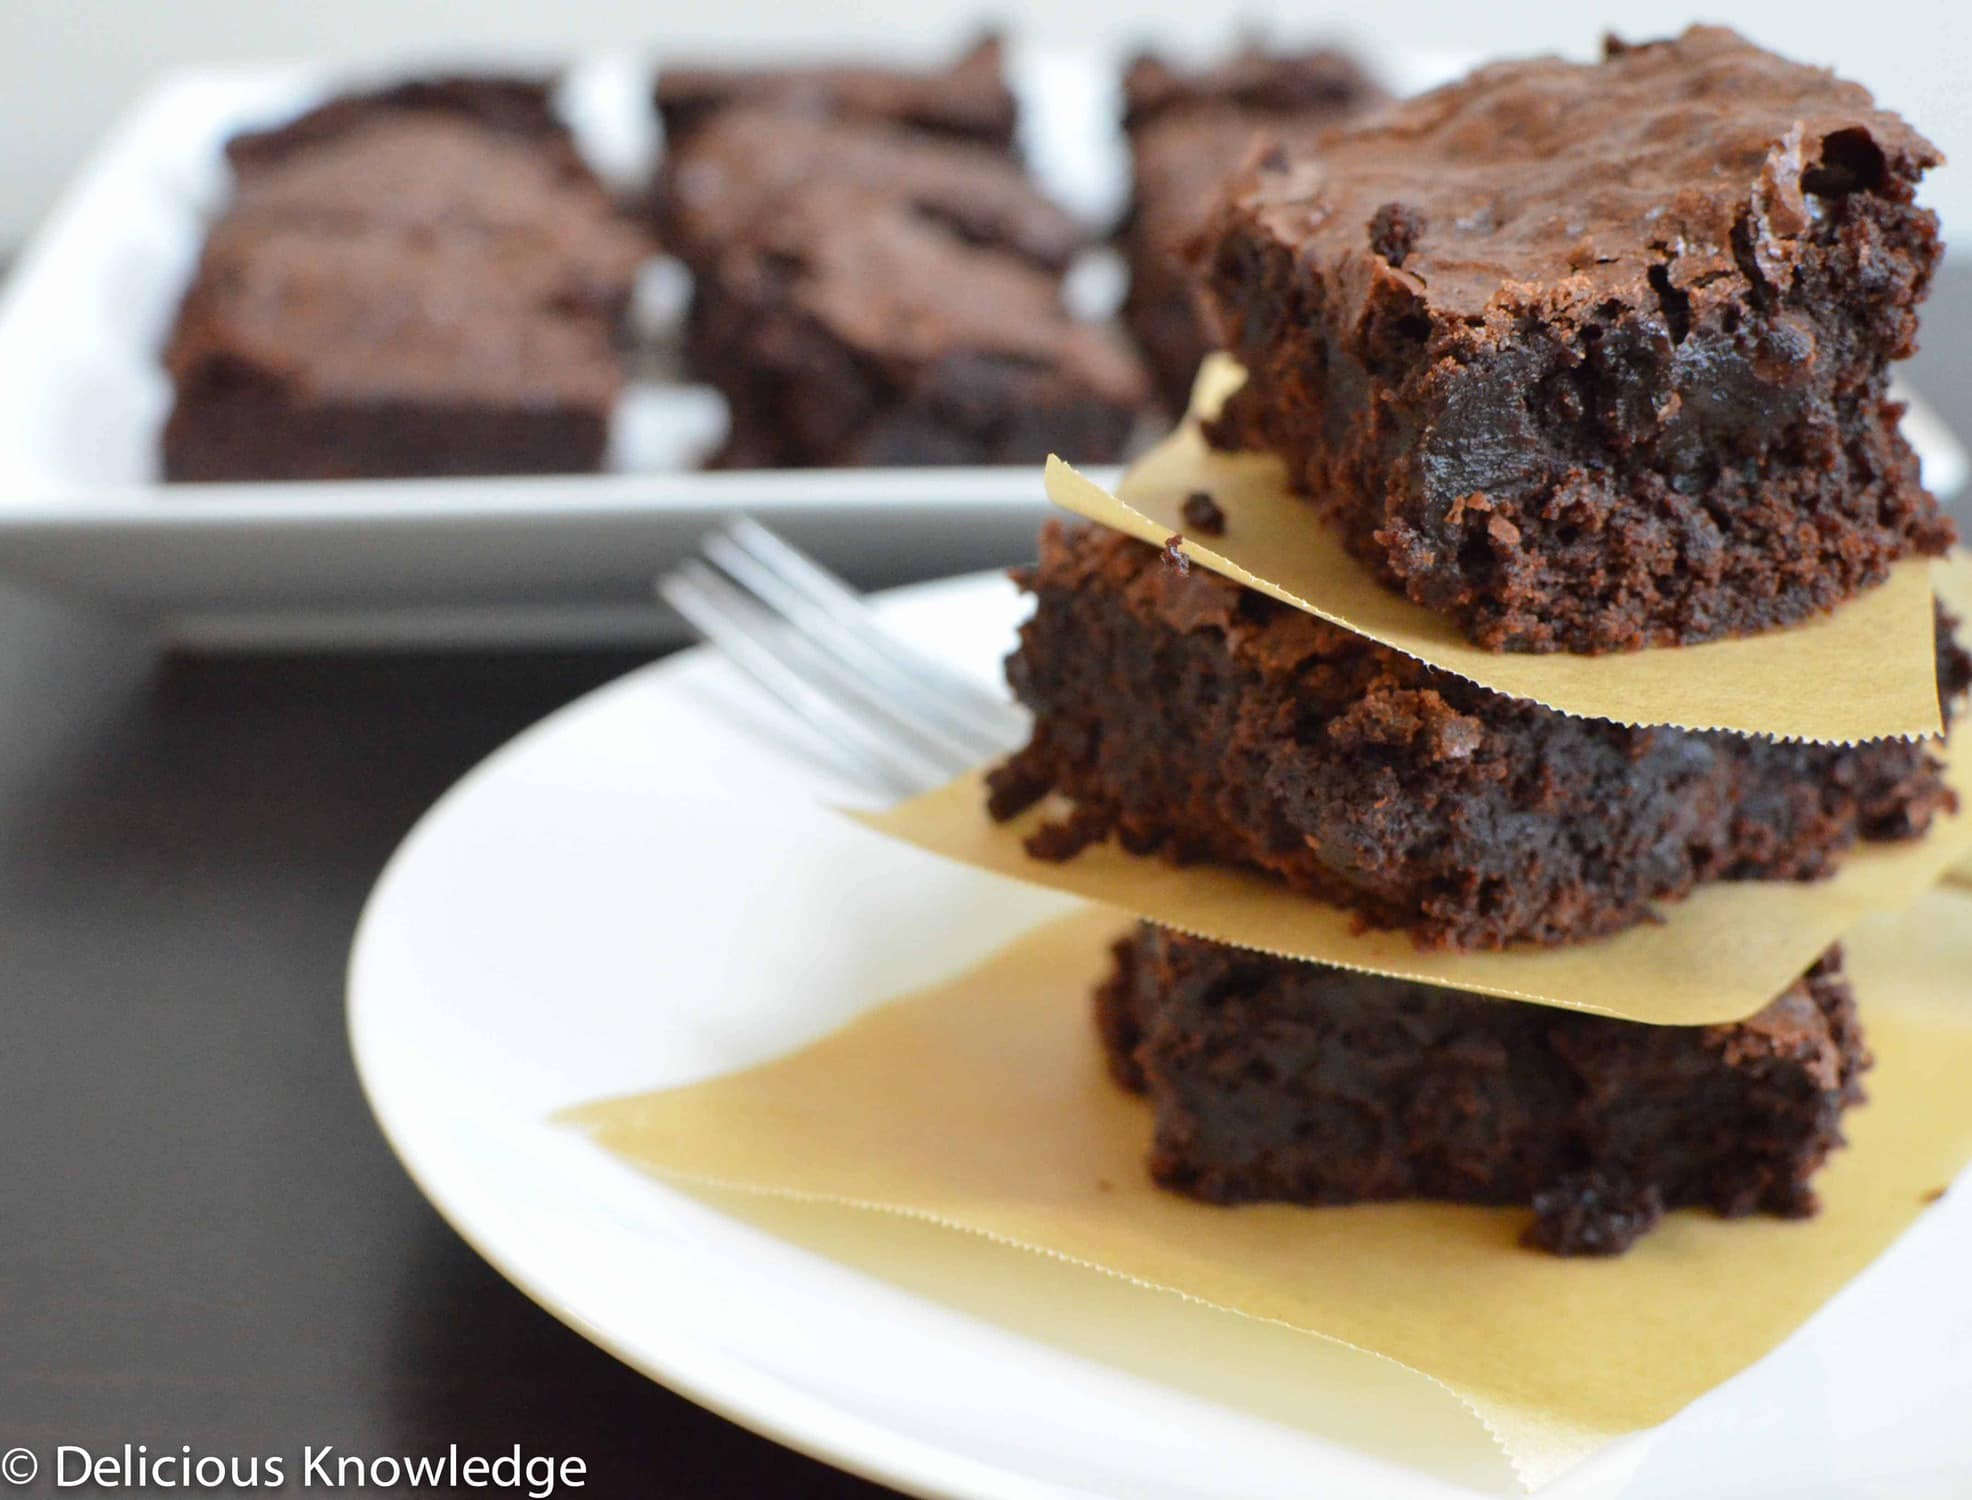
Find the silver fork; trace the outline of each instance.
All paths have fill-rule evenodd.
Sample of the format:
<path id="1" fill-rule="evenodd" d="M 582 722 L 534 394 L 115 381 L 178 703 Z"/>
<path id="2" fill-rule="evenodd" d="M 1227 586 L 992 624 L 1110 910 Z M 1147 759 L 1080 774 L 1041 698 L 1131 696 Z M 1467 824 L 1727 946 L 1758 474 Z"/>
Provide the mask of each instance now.
<path id="1" fill-rule="evenodd" d="M 830 753 L 884 793 L 903 797 L 932 788 L 1022 744 L 1028 727 L 1024 713 L 968 677 L 927 655 L 883 622 L 855 589 L 764 526 L 741 516 L 701 539 L 699 555 L 656 580 L 655 590 L 719 653 L 805 724 Z"/>

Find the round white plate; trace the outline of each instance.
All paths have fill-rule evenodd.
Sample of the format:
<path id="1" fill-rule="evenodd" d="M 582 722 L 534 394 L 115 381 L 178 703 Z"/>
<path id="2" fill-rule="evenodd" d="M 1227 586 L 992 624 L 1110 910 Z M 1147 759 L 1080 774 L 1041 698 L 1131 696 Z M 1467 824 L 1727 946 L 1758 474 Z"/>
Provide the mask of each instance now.
<path id="1" fill-rule="evenodd" d="M 936 979 L 1059 909 L 1060 898 L 984 878 L 877 839 L 827 809 L 857 794 L 816 770 L 773 712 L 716 661 L 692 651 L 618 681 L 529 730 L 474 771 L 424 818 L 384 871 L 359 927 L 350 969 L 350 1031 L 357 1066 L 378 1121 L 414 1179 L 461 1234 L 517 1285 L 580 1332 L 665 1384 L 786 1443 L 915 1493 L 964 1496 L 1427 1497 L 1509 1492 L 1496 1458 L 1422 1473 L 1342 1406 L 1313 1401 L 1289 1410 L 1189 1346 L 1127 1349 L 982 1311 L 993 1299 L 943 1296 L 903 1265 L 891 1276 L 853 1267 L 627 1169 L 549 1118 L 570 1103 L 695 1080 L 796 1048 L 877 999 Z M 1972 1308 L 1960 1271 L 1972 1230 L 1960 1191 L 1783 1349 L 1654 1434 L 1611 1449 L 1545 1493 L 1666 1497 L 1972 1493 L 1963 1415 L 1972 1408 Z M 984 577 L 908 591 L 886 607 L 924 646 L 993 680 L 1019 608 L 1004 580 Z M 923 1264 L 970 1255 L 970 1283 L 1013 1301 L 1022 1276 L 1085 1277 L 1090 1308 L 1135 1296 L 1147 1329 L 1183 1303 L 933 1229 Z M 1313 1368 L 1339 1355 L 1290 1334 Z"/>

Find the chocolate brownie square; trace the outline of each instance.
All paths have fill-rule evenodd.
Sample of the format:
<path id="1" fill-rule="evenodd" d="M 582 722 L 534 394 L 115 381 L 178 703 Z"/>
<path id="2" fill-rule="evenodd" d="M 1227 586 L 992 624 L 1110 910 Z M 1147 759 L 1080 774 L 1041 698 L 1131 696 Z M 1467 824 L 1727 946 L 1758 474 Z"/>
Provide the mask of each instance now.
<path id="1" fill-rule="evenodd" d="M 795 194 L 702 272 L 687 332 L 687 358 L 727 396 L 731 420 L 726 466 L 928 465 L 1037 463 L 1056 450 L 1098 461 L 1117 457 L 1146 395 L 1140 369 L 1101 329 L 1074 321 L 1062 306 L 1058 278 L 1016 257 L 968 244 L 885 193 L 819 184 Z"/>
<path id="2" fill-rule="evenodd" d="M 599 468 L 622 375 L 605 321 L 549 307 L 558 269 L 529 252 L 505 259 L 482 248 L 462 255 L 441 241 L 324 233 L 317 227 L 260 221 L 221 226 L 209 240 L 164 358 L 177 394 L 162 440 L 166 477 L 185 481 L 361 478 L 571 472 Z"/>
<path id="3" fill-rule="evenodd" d="M 162 443 L 166 478 L 191 480 L 385 477 L 583 471 L 601 466 L 612 404 L 624 381 L 613 340 L 649 242 L 643 230 L 619 211 L 550 107 L 548 85 L 524 80 L 437 78 L 332 99 L 280 129 L 236 137 L 227 148 L 236 179 L 234 200 L 210 237 L 163 359 L 177 389 Z"/>
<path id="4" fill-rule="evenodd" d="M 1409 1199 L 1532 1207 L 1527 1243 L 1562 1254 L 1620 1254 L 1672 1208 L 1704 1207 L 1731 1218 L 1757 1212 L 1800 1218 L 1817 1209 L 1811 1178 L 1842 1141 L 1843 1115 L 1863 1098 L 1861 1078 L 1870 1061 L 1838 946 L 1761 1012 L 1735 1024 L 1666 1028 L 1542 1007 L 1255 954 L 1143 925 L 1115 947 L 1115 968 L 1096 996 L 1097 1025 L 1114 1078 L 1151 1099 L 1155 1120 L 1149 1170 L 1160 1184 L 1217 1204 L 1261 1200 L 1330 1205 Z"/>
<path id="5" fill-rule="evenodd" d="M 1698 27 L 1671 41 L 1610 47 L 1595 66 L 1546 58 L 1492 66 L 1324 138 L 1317 152 L 1273 152 L 1220 209 L 1205 237 L 1204 280 L 1224 338 L 1250 374 L 1213 433 L 1222 444 L 1271 450 L 1354 551 L 1388 582 L 1489 648 L 1602 652 L 1762 631 L 1832 607 L 1882 579 L 1897 558 L 1944 551 L 1952 528 L 1922 486 L 1887 388 L 1889 364 L 1909 353 L 1940 248 L 1936 217 L 1913 199 L 1936 148 L 1857 86 L 1772 56 L 1726 30 Z"/>
<path id="6" fill-rule="evenodd" d="M 674 148 L 725 108 L 747 104 L 765 104 L 781 112 L 810 118 L 873 121 L 1006 151 L 1014 145 L 1017 103 L 1004 78 L 1002 42 L 989 34 L 944 70 L 864 66 L 714 67 L 664 67 L 659 74 L 654 101 L 664 127 L 667 149 Z"/>
<path id="7" fill-rule="evenodd" d="M 1153 547 L 1104 529 L 1050 524 L 1042 533 L 1039 563 L 1023 579 L 1037 605 L 1008 664 L 1009 683 L 1036 717 L 1030 743 L 991 774 L 992 812 L 1008 818 L 1054 792 L 1073 803 L 1073 817 L 1042 829 L 1029 849 L 1055 859 L 1110 836 L 1134 852 L 1263 871 L 1296 891 L 1349 908 L 1371 925 L 1408 931 L 1422 948 L 1488 950 L 1514 943 L 1556 945 L 1604 935 L 1652 918 L 1654 905 L 1719 879 L 1809 879 L 1829 872 L 1856 841 L 1914 838 L 1954 802 L 1931 744 L 1897 739 L 1834 747 L 1583 719 L 1491 692 L 1196 567 L 1180 573 Z M 1940 624 L 1940 695 L 1949 703 L 1972 681 L 1972 664 Z"/>
<path id="8" fill-rule="evenodd" d="M 1132 200 L 1120 241 L 1131 275 L 1122 314 L 1144 353 L 1162 401 L 1172 412 L 1183 412 L 1198 365 L 1218 341 L 1199 300 L 1197 276 L 1187 249 L 1258 139 L 1299 147 L 1383 97 L 1381 91 L 1350 56 L 1328 49 L 1278 54 L 1251 46 L 1211 68 L 1190 71 L 1151 54 L 1138 57 L 1124 76 L 1124 124 L 1132 157 Z"/>

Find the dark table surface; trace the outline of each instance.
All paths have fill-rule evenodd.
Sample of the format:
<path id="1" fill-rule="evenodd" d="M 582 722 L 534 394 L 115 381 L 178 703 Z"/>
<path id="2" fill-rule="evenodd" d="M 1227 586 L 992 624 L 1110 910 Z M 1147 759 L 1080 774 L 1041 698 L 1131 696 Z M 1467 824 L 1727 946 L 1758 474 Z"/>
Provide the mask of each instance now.
<path id="1" fill-rule="evenodd" d="M 289 1456 L 314 1443 L 357 1454 L 527 1450 L 585 1459 L 591 1495 L 830 1496 L 881 1492 L 733 1427 L 615 1363 L 512 1290 L 444 1225 L 396 1165 L 361 1102 L 344 1036 L 343 969 L 355 917 L 381 864 L 419 815 L 460 774 L 525 725 L 645 659 L 628 653 L 162 658 L 143 631 L 0 589 L 0 1193 L 0 1451 L 23 1445 L 41 1456 L 44 1494 L 55 1445 Z M 1960 433 L 1972 433 L 1972 277 L 1946 273 L 1911 377 Z"/>

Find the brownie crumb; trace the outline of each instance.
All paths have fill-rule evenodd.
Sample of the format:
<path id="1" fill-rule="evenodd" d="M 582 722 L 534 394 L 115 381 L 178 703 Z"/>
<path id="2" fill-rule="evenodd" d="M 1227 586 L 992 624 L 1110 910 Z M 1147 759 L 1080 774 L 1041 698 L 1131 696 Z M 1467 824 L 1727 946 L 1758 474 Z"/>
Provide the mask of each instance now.
<path id="1" fill-rule="evenodd" d="M 1655 1183 L 1639 1185 L 1613 1173 L 1591 1171 L 1566 1176 L 1534 1196 L 1535 1222 L 1526 1230 L 1525 1243 L 1558 1255 L 1609 1256 L 1623 1253 L 1661 1220 L 1665 1209 L 1661 1191 Z"/>
<path id="2" fill-rule="evenodd" d="M 997 822 L 1009 821 L 1042 799 L 1052 788 L 1051 778 L 1039 767 L 1030 767 L 1024 757 L 1017 756 L 991 769 L 986 778 L 989 815 Z"/>
<path id="3" fill-rule="evenodd" d="M 1065 818 L 1046 823 L 1026 838 L 1022 846 L 1031 857 L 1049 863 L 1065 863 L 1093 844 L 1104 840 L 1110 832 L 1110 821 L 1095 809 L 1077 808 Z"/>
<path id="4" fill-rule="evenodd" d="M 1370 250 L 1396 268 L 1400 268 L 1416 246 L 1423 233 L 1426 220 L 1420 211 L 1399 202 L 1384 203 L 1375 211 L 1368 225 Z"/>
<path id="5" fill-rule="evenodd" d="M 1387 684 L 1366 694 L 1330 721 L 1329 736 L 1336 748 L 1347 753 L 1367 748 L 1410 749 L 1426 762 L 1469 760 L 1485 744 L 1485 724 L 1478 718 L 1455 710 L 1436 690 L 1400 688 Z"/>
<path id="6" fill-rule="evenodd" d="M 1181 576 L 1189 574 L 1191 567 L 1191 560 L 1181 549 L 1184 538 L 1183 533 L 1172 533 L 1161 552 L 1165 563 Z"/>
<path id="7" fill-rule="evenodd" d="M 1204 491 L 1194 491 L 1186 497 L 1181 507 L 1180 516 L 1194 532 L 1214 537 L 1223 535 L 1226 528 L 1226 519 L 1223 511 L 1210 494 Z"/>

